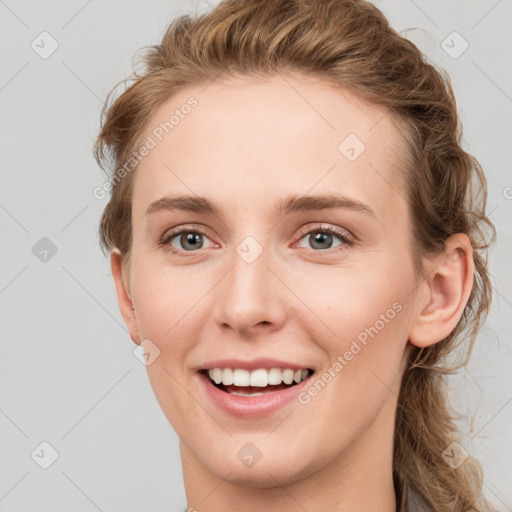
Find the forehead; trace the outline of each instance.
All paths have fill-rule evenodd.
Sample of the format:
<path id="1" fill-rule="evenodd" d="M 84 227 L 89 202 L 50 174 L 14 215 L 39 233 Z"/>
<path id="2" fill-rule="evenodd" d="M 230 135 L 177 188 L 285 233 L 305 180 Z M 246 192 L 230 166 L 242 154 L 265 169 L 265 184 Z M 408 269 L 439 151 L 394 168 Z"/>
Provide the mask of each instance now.
<path id="1" fill-rule="evenodd" d="M 367 104 L 351 93 L 320 80 L 298 74 L 263 77 L 247 77 L 184 89 L 170 98 L 156 110 L 148 121 L 140 140 L 152 141 L 152 149 L 141 159 L 135 176 L 133 202 L 133 215 L 141 218 L 148 204 L 166 194 L 182 194 L 208 196 L 219 202 L 247 208 L 262 206 L 262 199 L 274 200 L 291 193 L 304 194 L 309 191 L 319 193 L 338 191 L 374 205 L 377 211 L 387 209 L 386 202 L 404 199 L 399 170 L 405 146 L 395 119 L 382 108 Z"/>

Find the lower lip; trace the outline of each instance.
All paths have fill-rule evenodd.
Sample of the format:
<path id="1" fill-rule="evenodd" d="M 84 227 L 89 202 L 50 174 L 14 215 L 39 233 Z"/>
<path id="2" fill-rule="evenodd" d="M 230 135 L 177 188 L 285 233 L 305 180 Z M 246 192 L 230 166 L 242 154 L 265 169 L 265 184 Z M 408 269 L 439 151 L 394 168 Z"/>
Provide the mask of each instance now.
<path id="1" fill-rule="evenodd" d="M 272 413 L 294 400 L 303 389 L 310 384 L 310 377 L 291 387 L 277 391 L 271 391 L 262 395 L 254 396 L 245 396 L 233 395 L 218 388 L 214 385 L 207 376 L 202 373 L 198 373 L 200 379 L 207 395 L 220 409 L 236 417 L 253 418 L 261 417 Z"/>

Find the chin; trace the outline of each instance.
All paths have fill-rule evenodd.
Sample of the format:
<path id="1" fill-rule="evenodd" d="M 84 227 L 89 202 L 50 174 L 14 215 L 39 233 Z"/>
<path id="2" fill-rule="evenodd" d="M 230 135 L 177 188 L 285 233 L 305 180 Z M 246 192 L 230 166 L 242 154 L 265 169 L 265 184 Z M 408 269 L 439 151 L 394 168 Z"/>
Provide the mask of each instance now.
<path id="1" fill-rule="evenodd" d="M 234 485 L 255 488 L 269 488 L 294 483 L 312 474 L 324 465 L 326 461 L 316 460 L 304 460 L 304 453 L 299 450 L 292 448 L 284 441 L 280 441 L 281 451 L 271 445 L 262 450 L 261 458 L 251 465 L 243 463 L 237 455 L 240 449 L 232 451 L 231 446 L 238 445 L 243 445 L 252 442 L 246 437 L 243 443 L 233 442 L 226 450 L 217 448 L 221 452 L 217 458 L 212 457 L 198 461 L 212 473 Z M 225 452 L 234 453 L 228 457 Z M 271 455 L 264 455 L 270 451 Z"/>

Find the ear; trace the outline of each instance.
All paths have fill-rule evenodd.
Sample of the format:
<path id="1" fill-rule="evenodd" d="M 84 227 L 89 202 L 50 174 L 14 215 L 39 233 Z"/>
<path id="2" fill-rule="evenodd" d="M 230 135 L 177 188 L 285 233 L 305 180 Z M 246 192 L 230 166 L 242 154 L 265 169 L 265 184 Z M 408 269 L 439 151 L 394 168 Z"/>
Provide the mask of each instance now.
<path id="1" fill-rule="evenodd" d="M 119 307 L 122 316 L 130 334 L 131 339 L 135 344 L 139 345 L 141 341 L 138 332 L 137 322 L 135 316 L 133 303 L 129 292 L 126 288 L 125 280 L 128 283 L 127 275 L 123 280 L 122 255 L 118 248 L 114 248 L 111 253 L 111 269 L 115 284 Z"/>
<path id="2" fill-rule="evenodd" d="M 411 344 L 421 348 L 429 346 L 444 339 L 453 331 L 462 315 L 473 286 L 474 276 L 473 250 L 468 236 L 464 234 L 455 234 L 445 241 L 445 247 L 443 252 L 428 264 L 428 276 L 419 286 L 417 313 L 409 334 L 409 340 Z"/>

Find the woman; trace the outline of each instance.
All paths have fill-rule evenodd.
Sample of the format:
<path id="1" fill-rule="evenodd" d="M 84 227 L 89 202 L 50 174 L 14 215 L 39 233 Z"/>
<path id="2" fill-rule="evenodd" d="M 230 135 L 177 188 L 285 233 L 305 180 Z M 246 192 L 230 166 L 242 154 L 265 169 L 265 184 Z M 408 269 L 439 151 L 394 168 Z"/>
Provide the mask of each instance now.
<path id="1" fill-rule="evenodd" d="M 486 181 L 477 160 L 462 149 L 454 95 L 447 75 L 428 64 L 414 44 L 396 34 L 377 7 L 360 0 L 224 1 L 207 14 L 173 20 L 160 45 L 149 48 L 133 84 L 111 104 L 107 101 L 94 155 L 108 174 L 112 195 L 100 222 L 102 248 L 110 253 L 119 306 L 134 343 L 142 346 L 151 385 L 167 419 L 178 434 L 188 508 L 202 512 L 233 510 L 432 511 L 493 510 L 481 495 L 482 477 L 478 463 L 463 450 L 449 409 L 443 376 L 453 370 L 445 361 L 459 343 L 470 349 L 488 310 L 491 293 L 485 251 L 495 233 L 485 213 Z"/>

